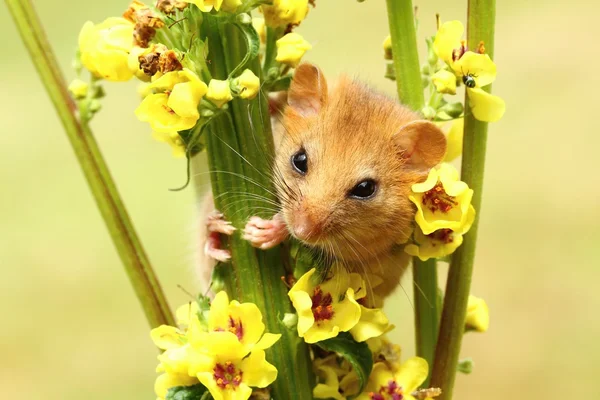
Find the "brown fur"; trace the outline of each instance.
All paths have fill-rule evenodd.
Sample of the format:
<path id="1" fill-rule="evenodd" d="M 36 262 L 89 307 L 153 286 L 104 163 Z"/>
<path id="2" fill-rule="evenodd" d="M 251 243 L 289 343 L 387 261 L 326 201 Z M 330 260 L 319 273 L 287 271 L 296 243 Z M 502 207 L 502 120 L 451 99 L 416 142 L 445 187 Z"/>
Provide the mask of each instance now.
<path id="1" fill-rule="evenodd" d="M 285 110 L 283 122 L 286 132 L 276 153 L 276 166 L 289 188 L 278 187 L 283 206 L 283 216 L 292 234 L 302 232 L 301 237 L 310 245 L 319 247 L 352 270 L 381 276 L 385 283 L 375 290 L 381 295 L 387 295 L 398 285 L 409 258 L 397 244 L 410 231 L 414 215 L 413 205 L 408 199 L 411 185 L 424 179 L 429 168 L 440 162 L 445 152 L 445 137 L 433 123 L 419 120 L 419 115 L 360 83 L 343 77 L 333 90 L 328 91 L 325 79 L 319 68 L 304 63 L 297 69 L 288 96 L 289 105 Z M 349 198 L 348 193 L 356 184 L 366 179 L 375 179 L 378 189 L 372 198 L 365 200 Z M 308 172 L 304 176 L 294 171 L 290 164 L 291 156 L 301 149 L 305 149 L 308 159 Z"/>

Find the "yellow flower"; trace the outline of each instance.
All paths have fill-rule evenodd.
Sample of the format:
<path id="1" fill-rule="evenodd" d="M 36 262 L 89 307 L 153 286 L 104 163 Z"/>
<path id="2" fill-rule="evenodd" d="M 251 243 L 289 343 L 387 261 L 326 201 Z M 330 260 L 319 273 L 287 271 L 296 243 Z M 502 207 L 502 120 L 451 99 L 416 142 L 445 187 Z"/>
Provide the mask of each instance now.
<path id="1" fill-rule="evenodd" d="M 316 285 L 311 279 L 316 270 L 313 268 L 301 277 L 291 289 L 288 294 L 298 314 L 298 323 L 297 328 L 299 336 L 304 338 L 307 343 L 313 343 L 337 336 L 339 332 L 349 331 L 359 322 L 361 313 L 361 308 L 354 298 L 355 291 L 353 287 L 359 287 L 362 280 L 358 274 L 348 274 L 342 271 L 329 280 Z"/>
<path id="2" fill-rule="evenodd" d="M 82 28 L 79 35 L 79 47 L 81 62 L 93 75 L 111 81 L 127 81 L 134 75 L 128 66 L 128 57 L 130 52 L 133 47 L 133 33 L 134 25 L 125 19 L 113 17 L 107 19 L 102 23 L 95 25 L 90 21 L 86 22 Z"/>
<path id="3" fill-rule="evenodd" d="M 221 80 L 211 79 L 208 86 L 208 91 L 206 94 L 206 98 L 214 103 L 219 109 L 224 104 L 233 99 L 228 80 Z"/>
<path id="4" fill-rule="evenodd" d="M 160 142 L 167 143 L 172 149 L 172 155 L 177 158 L 185 157 L 186 153 L 186 147 L 181 137 L 177 131 L 173 131 L 171 132 L 153 132 L 153 138 Z"/>
<path id="5" fill-rule="evenodd" d="M 392 370 L 386 363 L 378 362 L 374 366 L 365 389 L 356 399 L 359 400 L 394 400 L 398 399 L 407 400 L 415 400 L 412 394 L 425 380 L 428 374 L 428 363 L 423 359 L 418 357 L 414 357 L 409 359 L 395 370 Z"/>
<path id="6" fill-rule="evenodd" d="M 384 40 L 383 44 L 382 45 L 384 52 L 384 59 L 388 60 L 392 60 L 393 59 L 392 48 L 391 35 L 388 35 Z"/>
<path id="7" fill-rule="evenodd" d="M 443 164 L 431 170 L 426 181 L 422 183 L 414 184 L 409 199 L 417 206 L 416 221 L 425 235 L 441 229 L 450 229 L 461 234 L 466 232 L 470 227 L 474 218 L 475 211 L 471 203 L 473 192 L 464 182 L 460 181 L 458 171 L 449 164 Z"/>
<path id="8" fill-rule="evenodd" d="M 296 67 L 307 50 L 310 50 L 312 47 L 302 36 L 296 33 L 288 33 L 276 42 L 277 49 L 276 61 L 277 61 L 292 67 Z"/>
<path id="9" fill-rule="evenodd" d="M 447 147 L 444 162 L 451 162 L 462 154 L 463 141 L 464 123 L 464 118 L 459 118 L 454 120 L 453 121 L 451 127 L 447 135 Z"/>
<path id="10" fill-rule="evenodd" d="M 450 21 L 445 23 L 439 28 L 434 41 L 434 50 L 438 56 L 450 66 L 457 76 L 461 77 L 467 89 L 470 107 L 474 117 L 481 121 L 494 122 L 500 119 L 505 111 L 505 103 L 500 97 L 491 95 L 480 88 L 491 84 L 496 78 L 496 66 L 487 54 L 481 54 L 484 50 L 481 45 L 477 52 L 469 51 L 465 42 L 460 40 L 465 29 L 460 21 Z"/>
<path id="11" fill-rule="evenodd" d="M 211 304 L 208 320 L 208 336 L 211 336 L 211 332 L 219 335 L 225 333 L 229 333 L 240 342 L 246 354 L 251 350 L 256 349 L 264 350 L 270 347 L 279 340 L 281 334 L 264 333 L 265 326 L 262 320 L 262 314 L 256 305 L 252 303 L 240 303 L 234 299 L 230 302 L 226 292 L 220 291 L 215 297 Z M 205 339 L 202 335 L 200 340 L 213 340 L 210 338 Z"/>
<path id="12" fill-rule="evenodd" d="M 467 330 L 474 330 L 478 332 L 486 332 L 489 327 L 489 310 L 487 305 L 484 299 L 480 298 L 470 295 L 468 301 L 467 313 L 465 323 Z"/>
<path id="13" fill-rule="evenodd" d="M 466 51 L 452 66 L 456 74 L 462 77 L 463 82 L 467 88 L 470 109 L 476 119 L 488 122 L 494 122 L 500 119 L 503 115 L 505 111 L 505 104 L 504 100 L 497 96 L 491 95 L 480 88 L 490 84 L 495 80 L 496 74 L 496 66 L 487 54 L 481 54 L 470 51 Z"/>
<path id="14" fill-rule="evenodd" d="M 313 398 L 326 399 L 332 398 L 336 400 L 344 400 L 347 398 L 340 393 L 339 378 L 334 368 L 325 365 L 317 368 L 317 375 L 320 382 L 313 389 Z"/>
<path id="15" fill-rule="evenodd" d="M 214 8 L 218 12 L 224 2 L 224 0 L 183 0 L 184 2 L 192 4 L 195 4 L 201 11 L 205 12 L 209 12 Z"/>
<path id="16" fill-rule="evenodd" d="M 272 383 L 277 377 L 277 369 L 265 360 L 265 351 L 258 349 L 251 351 L 247 357 L 243 358 L 246 353 L 244 346 L 236 339 L 235 335 L 219 335 L 211 338 L 216 340 L 205 343 L 205 347 L 210 347 L 212 355 L 209 361 L 203 361 L 196 372 L 199 381 L 206 386 L 215 400 L 245 400 L 249 398 L 252 392 L 251 386 L 263 388 Z"/>
<path id="17" fill-rule="evenodd" d="M 421 229 L 416 229 L 414 237 L 415 244 L 410 244 L 405 247 L 405 252 L 410 255 L 419 257 L 423 262 L 431 258 L 439 258 L 453 253 L 463 242 L 463 233 L 458 233 L 450 229 L 440 229 L 435 231 L 428 235 L 424 235 Z M 472 224 L 472 219 L 469 224 Z M 474 218 L 474 212 L 472 215 Z"/>
<path id="18" fill-rule="evenodd" d="M 441 69 L 432 76 L 432 82 L 435 86 L 437 91 L 444 94 L 456 94 L 456 78 L 455 74 L 445 69 Z"/>
<path id="19" fill-rule="evenodd" d="M 160 400 L 165 400 L 168 390 L 173 387 L 182 386 L 188 386 L 193 385 L 199 383 L 199 380 L 195 377 L 191 377 L 186 374 L 177 374 L 163 373 L 156 378 L 154 386 L 155 393 Z"/>
<path id="20" fill-rule="evenodd" d="M 73 95 L 75 99 L 81 99 L 86 97 L 88 91 L 89 85 L 85 82 L 80 79 L 75 79 L 69 84 L 68 88 L 69 92 Z"/>
<path id="21" fill-rule="evenodd" d="M 249 69 L 245 69 L 241 75 L 233 80 L 234 86 L 240 97 L 244 99 L 251 99 L 255 97 L 258 92 L 260 88 L 260 79 Z"/>
<path id="22" fill-rule="evenodd" d="M 141 121 L 148 122 L 154 131 L 162 133 L 168 133 L 192 128 L 200 116 L 197 108 L 201 99 L 207 92 L 206 84 L 199 79 L 197 75 L 187 68 L 180 71 L 174 71 L 164 74 L 149 85 L 147 89 L 154 89 L 157 93 L 147 95 L 134 113 Z"/>
<path id="23" fill-rule="evenodd" d="M 261 10 L 264 15 L 266 25 L 274 28 L 291 24 L 299 24 L 306 16 L 308 12 L 308 0 L 273 0 L 272 5 L 265 5 L 261 6 Z"/>

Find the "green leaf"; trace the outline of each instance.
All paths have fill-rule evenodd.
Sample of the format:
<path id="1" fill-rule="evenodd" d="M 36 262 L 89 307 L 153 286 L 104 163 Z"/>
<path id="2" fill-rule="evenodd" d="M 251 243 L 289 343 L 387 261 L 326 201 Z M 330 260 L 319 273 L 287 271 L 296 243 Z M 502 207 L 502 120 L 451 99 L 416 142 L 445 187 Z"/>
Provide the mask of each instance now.
<path id="1" fill-rule="evenodd" d="M 373 357 L 372 353 L 365 342 L 360 343 L 355 341 L 351 335 L 346 332 L 342 332 L 336 337 L 317 343 L 318 346 L 327 351 L 332 351 L 337 353 L 349 362 L 359 378 L 360 384 L 359 394 L 362 392 L 367 382 L 373 366 Z"/>
<path id="2" fill-rule="evenodd" d="M 292 77 L 291 75 L 286 75 L 266 84 L 267 88 L 268 91 L 272 91 L 274 92 L 279 91 L 283 91 L 288 90 L 289 87 L 291 83 Z"/>
<path id="3" fill-rule="evenodd" d="M 167 393 L 165 400 L 200 400 L 204 398 L 205 393 L 208 393 L 206 387 L 199 383 L 192 386 L 179 386 L 170 388 Z"/>
<path id="4" fill-rule="evenodd" d="M 245 39 L 247 47 L 247 51 L 246 54 L 240 63 L 229 75 L 229 78 L 235 77 L 238 73 L 244 69 L 249 62 L 258 56 L 260 45 L 260 39 L 258 34 L 252 25 L 253 24 L 249 24 L 235 23 L 235 25 L 242 33 Z"/>

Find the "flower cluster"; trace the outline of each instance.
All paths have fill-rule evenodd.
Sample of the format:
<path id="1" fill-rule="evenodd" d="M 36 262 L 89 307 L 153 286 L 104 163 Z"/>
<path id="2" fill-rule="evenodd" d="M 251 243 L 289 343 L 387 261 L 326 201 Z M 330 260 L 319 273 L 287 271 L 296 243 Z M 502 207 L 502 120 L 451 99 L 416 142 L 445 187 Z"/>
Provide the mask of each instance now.
<path id="1" fill-rule="evenodd" d="M 138 0 L 134 0 L 121 17 L 112 17 L 99 24 L 86 21 L 79 35 L 78 62 L 91 73 L 93 83 L 103 79 L 109 81 L 127 81 L 135 77 L 144 83 L 141 89 L 142 101 L 134 113 L 142 122 L 148 122 L 155 138 L 170 145 L 175 156 L 193 156 L 198 150 L 199 131 L 217 115 L 227 109 L 227 103 L 235 99 L 250 100 L 256 97 L 260 90 L 282 90 L 273 83 L 282 82 L 290 67 L 296 67 L 307 50 L 312 46 L 298 34 L 290 31 L 305 18 L 308 12 L 308 0 L 277 0 L 268 5 L 258 2 L 243 2 L 239 0 L 157 0 L 155 7 L 150 7 Z M 211 73 L 208 41 L 198 37 L 199 25 L 210 18 L 219 23 L 236 25 L 247 42 L 247 58 L 229 71 L 226 79 L 216 79 Z M 89 102 L 97 102 L 100 91 L 89 92 L 84 82 L 78 79 L 71 86 L 71 92 L 84 109 L 90 109 Z M 264 79 L 260 78 L 263 71 L 247 68 L 248 61 L 257 56 L 264 62 Z M 253 23 L 248 14 L 255 7 L 265 15 L 262 27 Z M 267 40 L 278 50 L 267 60 L 264 54 Z M 266 32 L 265 25 L 274 29 Z M 93 112 L 100 108 L 95 103 Z"/>
<path id="2" fill-rule="evenodd" d="M 373 302 L 368 300 L 367 286 L 363 278 L 358 273 L 347 273 L 342 269 L 331 278 L 321 282 L 316 279 L 315 275 L 316 269 L 313 268 L 301 277 L 291 289 L 288 294 L 298 314 L 297 332 L 308 343 L 314 343 L 335 337 L 341 332 L 349 332 L 357 342 L 363 342 L 369 339 L 380 336 L 394 328 L 380 309 L 370 307 Z"/>
<path id="3" fill-rule="evenodd" d="M 405 250 L 408 254 L 418 257 L 424 261 L 430 258 L 439 258 L 453 253 L 462 243 L 462 236 L 470 229 L 475 217 L 475 210 L 471 203 L 473 192 L 466 183 L 460 181 L 458 172 L 452 165 L 443 163 L 438 167 L 431 170 L 425 182 L 414 184 L 409 198 L 415 205 L 417 209 L 415 219 L 417 226 L 413 235 L 413 243 L 406 245 Z"/>
<path id="4" fill-rule="evenodd" d="M 356 373 L 346 360 L 341 358 L 335 354 L 330 354 L 320 358 L 316 358 L 313 365 L 318 382 L 313 391 L 313 397 L 317 399 L 326 399 L 345 400 L 349 398 L 354 398 L 364 400 L 393 400 L 397 399 L 414 400 L 418 392 L 417 390 L 427 377 L 428 373 L 428 364 L 423 358 L 413 357 L 401 364 L 400 359 L 400 347 L 391 343 L 384 337 L 367 341 L 373 356 L 374 365 L 363 390 L 360 390 L 359 379 Z M 440 394 L 439 390 L 428 396 L 430 398 Z"/>
<path id="5" fill-rule="evenodd" d="M 165 352 L 158 356 L 159 362 L 156 372 L 163 372 L 155 381 L 155 392 L 159 399 L 165 399 L 169 388 L 202 384 L 210 393 L 214 399 L 248 399 L 252 393 L 251 387 L 265 388 L 277 378 L 277 369 L 265 359 L 265 349 L 269 348 L 279 339 L 280 335 L 264 333 L 265 327 L 262 321 L 262 314 L 256 305 L 251 303 L 240 303 L 234 300 L 230 302 L 226 292 L 219 292 L 210 305 L 210 310 L 201 308 L 195 302 L 179 308 L 176 313 L 178 322 L 182 328 L 163 325 L 151 331 L 152 341 Z"/>

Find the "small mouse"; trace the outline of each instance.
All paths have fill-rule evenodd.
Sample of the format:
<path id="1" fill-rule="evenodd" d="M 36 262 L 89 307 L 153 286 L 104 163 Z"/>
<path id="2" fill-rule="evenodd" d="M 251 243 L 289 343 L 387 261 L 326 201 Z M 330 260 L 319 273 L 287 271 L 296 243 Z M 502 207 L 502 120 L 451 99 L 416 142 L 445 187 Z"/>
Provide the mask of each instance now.
<path id="1" fill-rule="evenodd" d="M 269 220 L 251 217 L 243 231 L 243 237 L 255 247 L 265 249 L 276 246 L 291 235 L 305 244 L 319 249 L 350 271 L 377 276 L 382 283 L 373 288 L 378 296 L 385 297 L 397 287 L 410 259 L 402 245 L 411 234 L 416 207 L 407 199 L 412 185 L 425 179 L 430 169 L 442 161 L 446 150 L 446 138 L 438 127 L 402 105 L 358 81 L 343 76 L 331 90 L 321 70 L 312 64 L 304 63 L 297 68 L 288 91 L 287 104 L 283 111 L 282 129 L 277 129 L 275 164 L 279 178 L 276 187 L 281 206 L 280 211 Z M 229 251 L 219 248 L 219 234 L 231 234 L 235 229 L 217 213 L 210 213 L 206 224 L 208 228 L 205 243 L 205 262 L 200 271 L 206 288 L 212 269 L 209 259 L 228 261 Z M 214 207 L 210 196 L 203 207 L 207 213 Z"/>

